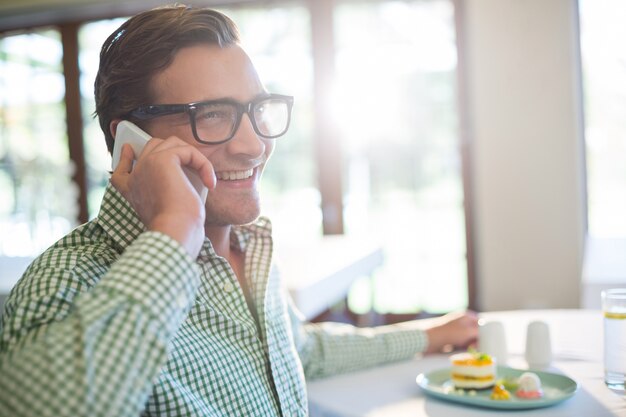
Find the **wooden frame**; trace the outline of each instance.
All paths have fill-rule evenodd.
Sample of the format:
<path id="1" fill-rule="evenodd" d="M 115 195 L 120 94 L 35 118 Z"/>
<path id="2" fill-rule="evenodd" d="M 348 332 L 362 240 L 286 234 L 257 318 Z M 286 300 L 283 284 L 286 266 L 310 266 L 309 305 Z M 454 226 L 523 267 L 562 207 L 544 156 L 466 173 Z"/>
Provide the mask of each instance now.
<path id="1" fill-rule="evenodd" d="M 314 72 L 314 112 L 315 118 L 314 139 L 322 208 L 323 230 L 324 234 L 343 234 L 344 230 L 343 217 L 343 205 L 341 151 L 339 137 L 332 118 L 331 105 L 332 82 L 335 73 L 333 15 L 334 0 L 308 0 L 311 17 L 312 44 Z"/>
<path id="2" fill-rule="evenodd" d="M 453 0 L 455 20 L 455 26 L 457 49 L 457 80 L 459 124 L 460 151 L 461 155 L 465 226 L 466 234 L 466 253 L 468 296 L 468 308 L 479 312 L 479 307 L 476 271 L 477 271 L 473 228 L 474 224 L 473 210 L 474 204 L 473 200 L 474 196 L 472 182 L 472 161 L 470 127 L 470 110 L 467 104 L 468 87 L 465 75 L 466 67 L 465 42 L 464 11 L 463 0 Z"/>
<path id="3" fill-rule="evenodd" d="M 88 193 L 86 167 L 83 139 L 83 126 L 80 87 L 79 53 L 78 32 L 80 27 L 79 23 L 67 23 L 60 26 L 60 30 L 63 48 L 63 62 L 65 86 L 65 100 L 67 131 L 69 155 L 75 169 L 72 178 L 79 190 L 78 201 L 78 223 L 86 223 L 89 218 L 87 198 Z"/>

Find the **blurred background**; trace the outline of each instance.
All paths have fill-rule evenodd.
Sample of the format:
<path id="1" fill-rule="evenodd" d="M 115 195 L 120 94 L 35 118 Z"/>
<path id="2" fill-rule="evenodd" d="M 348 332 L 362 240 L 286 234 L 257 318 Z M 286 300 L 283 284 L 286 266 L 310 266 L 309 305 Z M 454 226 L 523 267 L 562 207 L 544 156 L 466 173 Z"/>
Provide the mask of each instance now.
<path id="1" fill-rule="evenodd" d="M 318 239 L 321 235 L 340 234 L 377 242 L 384 251 L 384 263 L 371 274 L 352 283 L 346 304 L 354 314 L 406 315 L 438 313 L 467 308 L 480 309 L 598 307 L 599 288 L 626 284 L 626 59 L 626 3 L 619 0 L 355 0 L 187 1 L 186 5 L 211 6 L 228 14 L 240 27 L 244 43 L 269 91 L 296 96 L 292 129 L 279 143 L 263 181 L 264 213 L 272 218 L 277 240 L 286 244 Z M 94 112 L 93 85 L 101 43 L 130 15 L 163 3 L 154 1 L 26 0 L 0 3 L 0 287 L 9 288 L 30 260 L 73 228 L 95 217 L 109 176 L 110 158 Z"/>

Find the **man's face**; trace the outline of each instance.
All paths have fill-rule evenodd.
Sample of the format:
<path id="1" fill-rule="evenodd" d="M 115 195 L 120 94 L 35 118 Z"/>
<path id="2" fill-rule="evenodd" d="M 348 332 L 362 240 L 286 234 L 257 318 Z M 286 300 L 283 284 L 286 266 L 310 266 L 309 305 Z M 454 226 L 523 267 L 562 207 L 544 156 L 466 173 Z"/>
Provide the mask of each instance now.
<path id="1" fill-rule="evenodd" d="M 263 139 L 256 134 L 247 115 L 243 115 L 240 126 L 232 140 L 218 145 L 203 145 L 194 140 L 187 114 L 180 114 L 153 119 L 148 126 L 148 130 L 151 135 L 165 139 L 170 136 L 176 136 L 195 146 L 207 157 L 214 167 L 218 181 L 215 189 L 210 191 L 206 203 L 206 226 L 219 226 L 248 223 L 257 218 L 260 212 L 260 200 L 258 190 L 258 185 L 263 169 L 273 150 L 274 144 L 273 139 Z M 176 55 L 171 65 L 152 79 L 151 86 L 155 100 L 153 104 L 178 104 L 228 98 L 245 103 L 262 94 L 264 89 L 248 56 L 239 46 L 235 45 L 222 49 L 214 45 L 198 45 L 181 49 Z"/>

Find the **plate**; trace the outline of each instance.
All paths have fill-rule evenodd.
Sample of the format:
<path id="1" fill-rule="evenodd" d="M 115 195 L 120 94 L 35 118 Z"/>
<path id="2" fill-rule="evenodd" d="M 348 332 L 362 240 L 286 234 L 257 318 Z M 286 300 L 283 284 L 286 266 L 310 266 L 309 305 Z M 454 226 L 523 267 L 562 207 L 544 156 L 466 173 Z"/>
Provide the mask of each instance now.
<path id="1" fill-rule="evenodd" d="M 537 399 L 521 399 L 511 393 L 511 400 L 494 400 L 490 399 L 491 389 L 476 390 L 476 395 L 470 395 L 467 389 L 462 393 L 455 389 L 450 378 L 450 368 L 445 368 L 417 376 L 416 382 L 428 395 L 449 401 L 481 407 L 501 409 L 527 409 L 547 407 L 561 402 L 573 396 L 578 388 L 577 382 L 566 376 L 553 373 L 532 370 L 541 380 L 544 397 Z M 505 379 L 516 378 L 528 370 L 497 366 L 497 379 Z"/>

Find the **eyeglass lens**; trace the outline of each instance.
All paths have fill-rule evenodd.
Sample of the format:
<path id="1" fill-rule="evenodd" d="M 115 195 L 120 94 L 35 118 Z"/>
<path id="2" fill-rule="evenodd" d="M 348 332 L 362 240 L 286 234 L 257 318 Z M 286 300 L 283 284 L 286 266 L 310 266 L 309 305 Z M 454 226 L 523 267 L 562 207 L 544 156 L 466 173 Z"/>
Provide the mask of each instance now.
<path id="1" fill-rule="evenodd" d="M 195 114 L 195 121 L 196 131 L 200 139 L 209 142 L 220 141 L 226 139 L 231 135 L 237 119 L 237 110 L 235 106 L 228 104 L 206 104 L 197 107 Z"/>
<path id="2" fill-rule="evenodd" d="M 238 111 L 237 106 L 227 103 L 215 103 L 202 105 L 197 107 L 195 113 L 195 121 L 196 131 L 199 139 L 208 142 L 218 142 L 227 139 L 233 134 L 238 121 Z M 284 100 L 270 98 L 262 101 L 255 104 L 251 112 L 252 123 L 256 126 L 257 133 L 264 137 L 276 137 L 282 135 L 288 127 L 289 115 L 289 109 L 287 104 Z"/>

